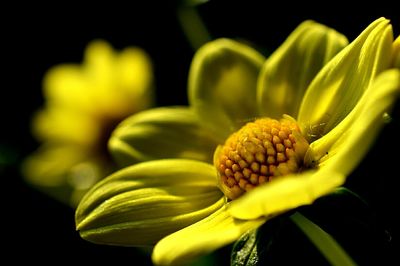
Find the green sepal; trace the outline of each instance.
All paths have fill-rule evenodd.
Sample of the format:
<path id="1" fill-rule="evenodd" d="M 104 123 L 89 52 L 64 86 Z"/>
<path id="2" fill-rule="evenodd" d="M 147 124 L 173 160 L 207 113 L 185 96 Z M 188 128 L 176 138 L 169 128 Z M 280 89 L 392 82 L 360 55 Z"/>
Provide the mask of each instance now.
<path id="1" fill-rule="evenodd" d="M 254 230 L 252 230 L 244 234 L 237 240 L 233 246 L 231 254 L 231 266 L 245 266 L 264 265 L 267 255 L 271 250 L 274 239 L 278 236 L 281 226 L 281 222 L 279 218 L 269 221 L 262 226 Z"/>
<path id="2" fill-rule="evenodd" d="M 375 208 L 371 203 L 353 191 L 345 187 L 338 187 L 334 192 L 318 199 L 310 206 L 298 208 L 298 212 L 302 214 L 311 220 L 338 241 L 343 248 L 359 265 L 384 265 L 384 262 L 390 261 L 391 232 L 385 225 L 383 219 L 379 216 L 380 210 Z"/>

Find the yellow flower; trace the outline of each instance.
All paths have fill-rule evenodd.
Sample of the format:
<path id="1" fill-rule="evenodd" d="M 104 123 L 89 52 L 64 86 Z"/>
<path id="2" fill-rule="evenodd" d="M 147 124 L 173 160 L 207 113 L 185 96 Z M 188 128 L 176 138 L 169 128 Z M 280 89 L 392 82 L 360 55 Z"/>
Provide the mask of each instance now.
<path id="1" fill-rule="evenodd" d="M 125 168 L 114 173 L 93 187 L 82 200 L 76 212 L 76 223 L 82 237 L 92 242 L 130 246 L 155 245 L 152 257 L 154 263 L 162 265 L 182 263 L 231 243 L 247 231 L 258 227 L 271 218 L 299 206 L 310 204 L 318 198 L 329 193 L 342 184 L 363 157 L 374 140 L 400 90 L 400 70 L 391 68 L 393 53 L 393 32 L 388 20 L 381 18 L 372 23 L 350 45 L 344 36 L 327 27 L 312 21 L 303 22 L 267 60 L 259 53 L 246 45 L 227 39 L 220 39 L 209 43 L 197 51 L 192 63 L 189 79 L 189 95 L 190 107 L 159 108 L 142 112 L 127 119 L 114 131 L 109 143 L 114 158 Z"/>
<path id="2" fill-rule="evenodd" d="M 107 141 L 114 126 L 130 115 L 149 107 L 153 102 L 152 87 L 152 68 L 148 56 L 139 48 L 129 47 L 120 52 L 116 52 L 109 44 L 101 40 L 95 40 L 88 45 L 82 65 L 74 64 L 65 64 L 53 67 L 46 73 L 43 83 L 43 91 L 45 99 L 45 106 L 33 118 L 33 134 L 42 144 L 38 150 L 26 159 L 23 166 L 23 173 L 28 181 L 66 203 L 76 206 L 82 196 L 92 185 L 112 171 L 113 167 L 110 157 L 107 153 Z"/>

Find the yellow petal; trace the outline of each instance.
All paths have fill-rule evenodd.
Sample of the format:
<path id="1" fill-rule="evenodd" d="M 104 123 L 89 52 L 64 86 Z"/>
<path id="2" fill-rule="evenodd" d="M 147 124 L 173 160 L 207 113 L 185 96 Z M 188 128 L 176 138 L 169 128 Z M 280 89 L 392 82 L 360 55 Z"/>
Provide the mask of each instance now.
<path id="1" fill-rule="evenodd" d="M 75 110 L 68 108 L 60 108 L 52 106 L 38 112 L 33 119 L 32 127 L 33 133 L 39 140 L 45 140 L 50 139 L 57 142 L 66 142 L 79 144 L 88 147 L 96 142 L 101 134 L 99 122 L 93 119 L 94 118 Z"/>
<path id="2" fill-rule="evenodd" d="M 153 261 L 156 265 L 181 265 L 189 262 L 199 256 L 206 254 L 231 243 L 238 239 L 243 233 L 256 228 L 263 224 L 267 220 L 264 218 L 247 221 L 235 219 L 227 213 L 225 206 L 219 209 L 219 210 L 197 223 L 192 225 L 164 238 L 155 246 L 152 257 Z"/>
<path id="3" fill-rule="evenodd" d="M 256 83 L 259 71 L 264 60 L 263 56 L 248 46 L 229 39 L 220 39 L 208 43 L 199 49 L 193 59 L 189 75 L 189 101 L 204 124 L 222 141 L 233 131 L 239 128 L 251 118 L 257 116 L 256 103 Z"/>
<path id="4" fill-rule="evenodd" d="M 99 101 L 99 97 L 104 93 L 105 88 L 112 87 L 112 78 L 111 74 L 113 65 L 113 52 L 111 46 L 107 43 L 103 41 L 92 41 L 87 47 L 85 51 L 85 59 L 82 65 L 76 64 L 61 64 L 50 69 L 46 74 L 43 80 L 44 95 L 49 103 L 65 108 L 70 108 L 76 111 L 90 113 L 96 113 L 96 111 L 102 110 L 102 105 Z"/>
<path id="5" fill-rule="evenodd" d="M 215 185 L 215 170 L 212 165 L 190 160 L 161 160 L 142 163 L 122 169 L 98 183 L 85 196 L 76 210 L 76 220 L 77 228 L 84 239 L 97 243 L 133 246 L 155 244 L 158 240 L 167 235 L 202 219 L 221 207 L 224 203 L 223 195 Z"/>
<path id="6" fill-rule="evenodd" d="M 142 104 L 143 102 L 148 102 L 152 99 L 147 99 L 152 96 L 150 92 L 153 80 L 151 60 L 144 50 L 134 47 L 127 47 L 117 57 L 115 72 L 116 76 L 115 81 L 117 82 L 120 89 L 121 96 L 126 96 L 131 99 L 137 99 L 136 104 Z"/>
<path id="7" fill-rule="evenodd" d="M 152 102 L 152 70 L 150 60 L 146 53 L 142 49 L 131 47 L 126 48 L 120 53 L 115 52 L 111 46 L 106 41 L 97 40 L 90 43 L 86 51 L 85 62 L 83 66 L 83 70 L 86 78 L 91 87 L 89 89 L 93 90 L 93 101 L 98 113 L 103 113 L 108 116 L 119 117 L 128 115 L 148 107 Z"/>
<path id="8" fill-rule="evenodd" d="M 113 81 L 116 78 L 112 75 L 114 74 L 115 59 L 116 55 L 112 48 L 110 44 L 105 41 L 101 40 L 96 40 L 89 43 L 85 51 L 84 64 L 83 62 L 82 69 L 87 78 L 96 90 L 106 88 L 111 88 L 114 86 Z"/>
<path id="9" fill-rule="evenodd" d="M 391 107 L 400 95 L 400 69 L 392 69 L 383 72 L 376 79 L 373 84 L 350 114 L 335 128 L 325 136 L 310 145 L 311 149 L 314 151 L 315 157 L 319 162 L 320 167 L 329 168 L 341 173 L 347 175 L 354 169 L 373 143 L 377 135 L 385 122 L 384 116 L 391 111 Z"/>
<path id="10" fill-rule="evenodd" d="M 101 40 L 95 40 L 88 45 L 85 51 L 85 58 L 82 65 L 74 64 L 65 64 L 54 67 L 47 72 L 44 81 L 44 89 L 45 95 L 48 101 L 59 106 L 65 107 L 99 116 L 108 118 L 123 117 L 148 107 L 153 102 L 152 77 L 152 70 L 150 60 L 143 50 L 136 48 L 128 47 L 120 53 L 115 52 L 109 43 Z"/>
<path id="11" fill-rule="evenodd" d="M 126 166 L 141 161 L 152 160 L 166 158 L 182 158 L 193 159 L 212 163 L 212 156 L 217 143 L 209 133 L 203 128 L 200 125 L 197 118 L 191 109 L 184 107 L 169 107 L 167 108 L 158 108 L 144 111 L 132 116 L 121 123 L 113 133 L 109 142 L 109 149 L 111 153 L 120 166 Z"/>
<path id="12" fill-rule="evenodd" d="M 284 113 L 296 117 L 305 91 L 313 78 L 324 65 L 348 43 L 346 37 L 342 35 L 334 30 L 310 20 L 300 24 L 281 46 L 270 56 L 264 64 L 259 78 L 257 99 L 261 114 L 269 117 L 280 118 Z"/>
<path id="13" fill-rule="evenodd" d="M 305 95 L 301 105 L 298 120 L 302 127 L 304 134 L 308 136 L 310 140 L 314 140 L 313 136 L 318 136 L 326 134 L 342 120 L 354 107 L 364 92 L 371 84 L 374 78 L 381 72 L 389 67 L 392 54 L 392 47 L 393 37 L 392 28 L 388 20 L 381 18 L 374 22 L 361 33 L 359 37 L 340 52 L 329 62 L 322 69 L 317 75 L 310 85 Z"/>
<path id="14" fill-rule="evenodd" d="M 92 87 L 78 65 L 64 64 L 51 68 L 45 75 L 43 81 L 44 96 L 49 103 L 61 107 L 72 108 L 77 111 L 82 111 L 87 112 L 92 110 L 91 106 L 93 105 L 92 91 L 90 90 Z"/>
<path id="15" fill-rule="evenodd" d="M 232 201 L 229 207 L 229 211 L 234 218 L 243 219 L 254 219 L 265 216 L 275 215 L 303 205 L 307 205 L 313 203 L 316 199 L 333 191 L 333 189 L 343 184 L 345 180 L 344 176 L 338 173 L 320 170 L 312 170 L 299 174 L 295 174 L 282 177 L 264 185 L 260 186 L 245 194 L 237 200 Z"/>
<path id="16" fill-rule="evenodd" d="M 393 46 L 393 64 L 392 62 L 393 67 L 398 68 L 400 68 L 400 36 L 398 36 L 395 40 Z"/>

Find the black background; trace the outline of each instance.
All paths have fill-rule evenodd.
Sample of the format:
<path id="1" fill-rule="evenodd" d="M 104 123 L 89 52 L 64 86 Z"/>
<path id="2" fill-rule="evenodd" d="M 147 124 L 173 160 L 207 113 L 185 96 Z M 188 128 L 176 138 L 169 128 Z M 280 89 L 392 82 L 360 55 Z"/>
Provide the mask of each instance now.
<path id="1" fill-rule="evenodd" d="M 1 122 L 0 150 L 3 154 L 0 169 L 2 188 L 2 253 L 14 261 L 27 260 L 31 263 L 51 264 L 113 261 L 114 265 L 121 264 L 137 265 L 150 264 L 138 250 L 130 248 L 100 246 L 89 243 L 81 239 L 74 229 L 73 210 L 57 202 L 24 183 L 19 174 L 19 162 L 39 145 L 30 135 L 29 126 L 32 113 L 42 105 L 41 80 L 46 70 L 57 64 L 68 62 L 81 62 L 84 49 L 87 43 L 94 39 L 103 38 L 119 49 L 132 45 L 141 47 L 149 53 L 153 61 L 156 81 L 158 105 L 187 104 L 186 93 L 187 75 L 193 53 L 176 17 L 176 2 L 161 4 L 157 1 L 151 1 L 146 4 L 124 4 L 110 3 L 106 6 L 95 5 L 86 7 L 65 2 L 43 6 L 36 5 L 6 6 L 2 10 L 4 14 L 1 19 L 2 43 Z M 395 7 L 388 4 L 371 7 L 350 8 L 337 2 L 325 2 L 312 6 L 286 3 L 272 4 L 261 1 L 211 1 L 197 8 L 213 38 L 221 37 L 240 38 L 252 43 L 267 55 L 275 49 L 299 23 L 306 19 L 312 19 L 331 27 L 346 35 L 350 41 L 375 19 L 382 16 L 391 19 L 396 37 L 400 32 L 399 13 L 395 14 Z M 361 265 L 374 265 L 379 259 L 383 265 L 394 264 L 398 227 L 394 217 L 398 206 L 396 180 L 398 176 L 398 159 L 390 152 L 397 152 L 400 147 L 397 137 L 400 123 L 399 108 L 397 103 L 392 123 L 385 128 L 376 144 L 361 165 L 349 179 L 347 185 L 366 199 L 373 214 L 373 227 L 363 230 L 350 220 L 340 220 L 334 232 L 352 252 Z M 294 233 L 286 236 L 288 246 L 281 249 L 283 262 L 296 261 L 300 264 L 312 265 L 315 250 L 305 248 L 307 242 Z M 228 260 L 220 257 L 218 264 L 226 264 Z M 331 217 L 322 210 L 322 220 Z M 220 252 L 225 256 L 229 255 L 229 249 L 224 249 Z"/>

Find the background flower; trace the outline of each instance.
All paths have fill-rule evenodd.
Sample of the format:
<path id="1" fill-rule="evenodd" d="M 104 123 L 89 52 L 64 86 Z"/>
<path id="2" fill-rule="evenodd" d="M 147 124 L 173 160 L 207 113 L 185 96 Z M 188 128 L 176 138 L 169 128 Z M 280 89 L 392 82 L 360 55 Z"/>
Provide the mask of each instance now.
<path id="1" fill-rule="evenodd" d="M 24 174 L 29 182 L 53 196 L 73 206 L 77 204 L 84 193 L 113 169 L 114 165 L 107 151 L 107 141 L 113 128 L 126 117 L 152 105 L 153 99 L 152 85 L 153 81 L 151 62 L 146 53 L 142 49 L 129 47 L 120 52 L 115 51 L 106 41 L 97 40 L 90 43 L 86 49 L 83 65 L 71 64 L 65 64 L 53 67 L 44 75 L 43 90 L 46 106 L 33 117 L 33 132 L 37 139 L 43 143 L 40 148 L 25 161 L 23 168 Z"/>

